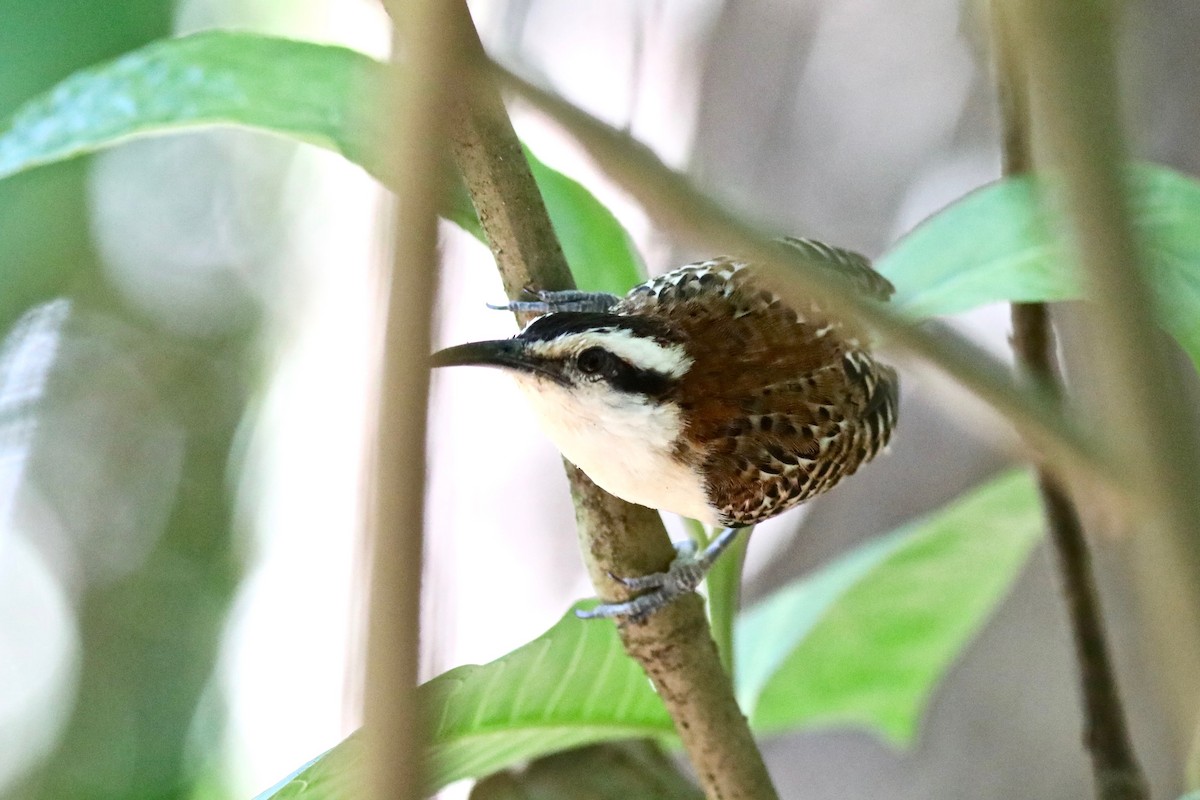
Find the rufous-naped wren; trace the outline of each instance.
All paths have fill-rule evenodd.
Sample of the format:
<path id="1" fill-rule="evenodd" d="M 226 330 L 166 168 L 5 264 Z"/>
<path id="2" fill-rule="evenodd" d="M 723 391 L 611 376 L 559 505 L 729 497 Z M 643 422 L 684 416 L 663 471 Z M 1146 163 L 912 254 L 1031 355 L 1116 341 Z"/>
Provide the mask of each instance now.
<path id="1" fill-rule="evenodd" d="M 897 421 L 898 379 L 895 370 L 873 358 L 861 328 L 826 313 L 816 302 L 793 308 L 755 282 L 755 266 L 726 256 L 684 266 L 635 287 L 625 297 L 583 292 L 540 292 L 536 300 L 512 302 L 498 307 L 541 314 L 512 339 L 464 344 L 435 353 L 433 366 L 484 365 L 503 368 L 513 375 L 531 402 L 544 429 L 563 454 L 605 490 L 625 500 L 726 528 L 702 552 L 685 544 L 667 573 L 621 579 L 629 588 L 653 590 L 627 602 L 601 606 L 586 616 L 646 616 L 695 586 L 741 528 L 763 521 L 830 489 L 886 447 Z M 894 287 L 860 255 L 809 240 L 785 239 L 780 242 L 844 276 L 854 288 L 882 301 L 891 295 Z"/>

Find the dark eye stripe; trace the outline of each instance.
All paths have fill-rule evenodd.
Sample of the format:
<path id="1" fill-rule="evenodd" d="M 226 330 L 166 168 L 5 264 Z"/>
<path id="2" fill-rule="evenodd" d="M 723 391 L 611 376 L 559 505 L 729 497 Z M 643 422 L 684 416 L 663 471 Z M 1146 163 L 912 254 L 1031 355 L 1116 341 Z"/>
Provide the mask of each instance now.
<path id="1" fill-rule="evenodd" d="M 662 373 L 650 370 L 636 368 L 620 359 L 615 359 L 620 366 L 615 370 L 613 374 L 606 377 L 617 390 L 627 393 L 634 393 L 652 397 L 658 397 L 667 393 L 674 383 L 674 379 Z"/>
<path id="2" fill-rule="evenodd" d="M 649 317 L 587 312 L 555 312 L 540 317 L 531 322 L 518 338 L 531 342 L 550 342 L 567 335 L 586 333 L 598 330 L 627 330 L 635 335 L 666 345 L 677 344 L 666 325 Z M 651 369 L 638 368 L 603 347 L 593 346 L 574 357 L 574 365 L 579 372 L 602 379 L 619 392 L 655 397 L 664 396 L 677 382 L 676 378 Z"/>
<path id="3" fill-rule="evenodd" d="M 623 393 L 656 397 L 665 394 L 674 383 L 674 379 L 667 375 L 653 370 L 636 367 L 613 353 L 600 346 L 592 346 L 579 353 L 575 358 L 575 367 L 585 375 L 606 382 L 616 390 Z"/>

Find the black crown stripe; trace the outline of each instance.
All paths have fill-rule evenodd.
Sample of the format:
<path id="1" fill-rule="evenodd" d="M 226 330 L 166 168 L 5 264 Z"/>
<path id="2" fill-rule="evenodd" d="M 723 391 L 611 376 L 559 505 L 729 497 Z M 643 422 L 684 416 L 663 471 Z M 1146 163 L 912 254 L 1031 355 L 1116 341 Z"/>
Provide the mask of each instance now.
<path id="1" fill-rule="evenodd" d="M 637 336 L 652 339 L 661 344 L 673 344 L 677 343 L 666 324 L 649 317 L 637 315 L 623 315 L 595 312 L 574 312 L 564 311 L 547 314 L 536 319 L 520 334 L 520 338 L 530 341 L 548 342 L 568 334 L 579 334 L 600 329 L 615 330 L 626 330 Z"/>

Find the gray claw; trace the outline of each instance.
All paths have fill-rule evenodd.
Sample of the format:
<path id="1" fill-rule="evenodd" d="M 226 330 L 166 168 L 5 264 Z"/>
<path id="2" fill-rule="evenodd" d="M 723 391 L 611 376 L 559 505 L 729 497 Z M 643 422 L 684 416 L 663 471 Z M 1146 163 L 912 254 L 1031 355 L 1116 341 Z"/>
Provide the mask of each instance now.
<path id="1" fill-rule="evenodd" d="M 672 586 L 664 587 L 621 603 L 601 604 L 590 610 L 576 610 L 577 618 L 586 619 L 625 617 L 634 622 L 641 622 L 690 590 Z"/>
<path id="2" fill-rule="evenodd" d="M 652 590 L 623 603 L 602 604 L 588 611 L 579 610 L 575 613 L 582 619 L 621 617 L 626 617 L 636 622 L 643 620 L 667 605 L 675 599 L 695 590 L 714 561 L 729 545 L 738 534 L 739 529 L 727 528 L 700 553 L 695 542 L 687 540 L 675 544 L 676 556 L 666 572 L 627 577 L 608 574 L 611 578 L 632 591 Z"/>
<path id="3" fill-rule="evenodd" d="M 656 589 L 662 587 L 670 578 L 670 572 L 651 573 L 641 576 L 619 576 L 609 572 L 609 577 L 629 589 L 635 591 L 641 591 L 649 589 Z"/>

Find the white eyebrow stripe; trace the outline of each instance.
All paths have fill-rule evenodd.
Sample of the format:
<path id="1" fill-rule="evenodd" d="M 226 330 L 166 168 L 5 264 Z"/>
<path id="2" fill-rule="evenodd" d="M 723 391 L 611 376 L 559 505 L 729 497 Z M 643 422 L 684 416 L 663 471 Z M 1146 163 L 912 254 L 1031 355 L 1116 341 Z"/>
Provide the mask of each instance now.
<path id="1" fill-rule="evenodd" d="M 631 331 L 620 328 L 602 328 L 591 331 L 568 333 L 547 342 L 535 342 L 530 344 L 530 350 L 539 355 L 551 357 L 577 353 L 589 347 L 600 346 L 639 369 L 652 371 L 674 378 L 683 376 L 693 363 L 683 346 L 678 344 L 666 344 L 636 335 Z"/>

